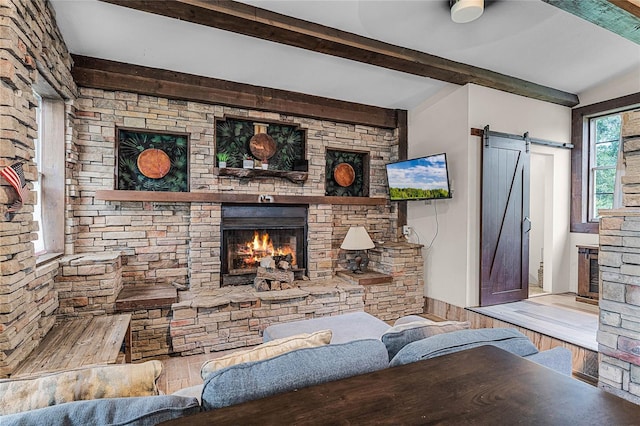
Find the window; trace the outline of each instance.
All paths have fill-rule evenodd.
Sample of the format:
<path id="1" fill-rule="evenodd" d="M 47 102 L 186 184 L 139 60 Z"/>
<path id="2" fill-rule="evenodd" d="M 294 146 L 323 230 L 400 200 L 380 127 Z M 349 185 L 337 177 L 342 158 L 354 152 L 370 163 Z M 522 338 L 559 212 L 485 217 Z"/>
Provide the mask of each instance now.
<path id="1" fill-rule="evenodd" d="M 34 250 L 36 255 L 42 254 L 46 251 L 45 248 L 43 231 L 42 208 L 42 193 L 41 189 L 42 173 L 42 145 L 43 131 L 42 108 L 42 99 L 34 90 L 34 95 L 38 104 L 36 108 L 36 122 L 38 130 L 37 138 L 34 140 L 35 158 L 38 174 L 38 180 L 33 182 L 33 189 L 36 194 L 36 204 L 34 205 L 33 220 L 38 223 L 37 239 L 34 243 Z"/>
<path id="2" fill-rule="evenodd" d="M 597 210 L 614 208 L 614 191 L 618 153 L 620 143 L 621 121 L 621 113 L 611 115 L 589 118 L 590 171 L 589 178 L 590 183 L 589 206 L 589 221 L 596 221 L 600 218 Z"/>
<path id="3" fill-rule="evenodd" d="M 611 100 L 573 109 L 572 114 L 572 142 L 574 146 L 572 150 L 571 161 L 572 182 L 571 189 L 571 232 L 592 233 L 598 233 L 598 209 L 610 208 L 613 204 L 613 198 L 618 146 L 620 137 L 620 118 L 622 112 L 638 107 L 640 103 L 640 92 Z"/>
<path id="4" fill-rule="evenodd" d="M 64 252 L 65 195 L 65 103 L 44 79 L 38 76 L 38 82 L 33 86 L 34 96 L 37 102 L 36 111 L 36 122 L 38 130 L 34 143 L 35 154 L 33 159 L 37 166 L 38 178 L 33 184 L 33 189 L 36 195 L 36 202 L 34 206 L 34 219 L 38 224 L 37 238 L 34 242 L 34 253 L 39 256 L 39 260 L 45 259 L 54 254 Z"/>

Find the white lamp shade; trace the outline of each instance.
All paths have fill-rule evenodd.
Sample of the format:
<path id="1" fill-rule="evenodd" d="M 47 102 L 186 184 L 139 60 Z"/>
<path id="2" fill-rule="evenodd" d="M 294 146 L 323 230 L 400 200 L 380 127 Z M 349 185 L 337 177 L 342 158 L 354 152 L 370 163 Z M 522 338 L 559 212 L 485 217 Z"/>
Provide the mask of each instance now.
<path id="1" fill-rule="evenodd" d="M 467 23 L 479 18 L 483 14 L 484 8 L 484 0 L 457 0 L 451 8 L 451 19 L 456 23 Z"/>
<path id="2" fill-rule="evenodd" d="M 349 229 L 346 235 L 340 248 L 346 250 L 362 250 L 374 248 L 375 246 L 369 235 L 366 230 L 363 226 L 356 226 Z"/>

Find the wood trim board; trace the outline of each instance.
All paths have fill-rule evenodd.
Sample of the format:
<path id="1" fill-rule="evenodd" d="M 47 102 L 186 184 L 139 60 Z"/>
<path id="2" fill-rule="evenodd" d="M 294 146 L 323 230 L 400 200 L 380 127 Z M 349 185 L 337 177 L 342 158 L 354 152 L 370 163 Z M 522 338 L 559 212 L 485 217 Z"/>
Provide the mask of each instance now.
<path id="1" fill-rule="evenodd" d="M 252 194 L 215 193 L 199 192 L 173 192 L 106 190 L 98 190 L 95 194 L 96 200 L 113 201 L 136 202 L 181 202 L 226 203 L 258 203 L 260 194 Z M 385 205 L 389 202 L 387 198 L 326 196 L 285 196 L 284 195 L 272 195 L 274 204 L 322 204 L 345 205 Z"/>
<path id="2" fill-rule="evenodd" d="M 107 90 L 122 91 L 164 97 L 171 99 L 186 100 L 288 114 L 305 117 L 392 129 L 398 127 L 397 110 L 332 99 L 283 90 L 274 89 L 207 77 L 95 58 L 77 55 L 72 55 L 74 62 L 72 73 L 74 80 L 79 86 Z"/>
<path id="3" fill-rule="evenodd" d="M 579 103 L 577 95 L 486 69 L 457 62 L 419 51 L 387 43 L 352 33 L 284 15 L 235 1 L 180 0 L 171 2 L 160 2 L 140 0 L 100 0 L 105 2 L 133 9 L 220 29 L 244 35 L 381 67 L 397 71 L 461 85 L 472 83 L 531 98 L 571 107 Z"/>

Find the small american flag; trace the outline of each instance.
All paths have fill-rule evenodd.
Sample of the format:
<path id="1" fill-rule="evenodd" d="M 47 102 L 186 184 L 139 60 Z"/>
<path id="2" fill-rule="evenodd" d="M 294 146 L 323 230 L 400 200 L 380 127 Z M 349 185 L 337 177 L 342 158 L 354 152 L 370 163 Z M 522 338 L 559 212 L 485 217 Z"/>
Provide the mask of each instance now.
<path id="1" fill-rule="evenodd" d="M 22 164 L 21 162 L 5 167 L 0 171 L 0 175 L 5 178 L 18 193 L 20 199 L 14 203 L 8 210 L 8 212 L 15 212 L 20 209 L 29 191 L 25 179 Z"/>

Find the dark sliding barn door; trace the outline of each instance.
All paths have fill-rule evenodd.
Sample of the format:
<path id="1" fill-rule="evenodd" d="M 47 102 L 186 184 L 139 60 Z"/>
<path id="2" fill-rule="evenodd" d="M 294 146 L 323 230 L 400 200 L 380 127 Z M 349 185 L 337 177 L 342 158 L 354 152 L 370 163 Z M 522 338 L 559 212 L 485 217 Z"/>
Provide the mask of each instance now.
<path id="1" fill-rule="evenodd" d="M 481 252 L 480 307 L 522 300 L 528 297 L 529 232 L 531 225 L 529 218 L 529 173 L 530 161 L 528 137 L 497 136 L 486 128 L 483 140 L 482 173 Z"/>

